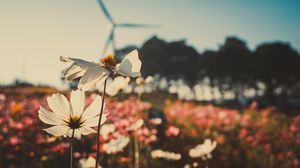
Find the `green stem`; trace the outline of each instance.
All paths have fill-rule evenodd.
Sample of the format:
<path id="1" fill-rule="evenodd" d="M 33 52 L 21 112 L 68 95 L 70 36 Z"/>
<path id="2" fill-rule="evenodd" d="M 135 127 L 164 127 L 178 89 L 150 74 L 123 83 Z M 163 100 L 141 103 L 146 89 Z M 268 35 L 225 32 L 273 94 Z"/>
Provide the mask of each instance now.
<path id="1" fill-rule="evenodd" d="M 205 163 L 205 168 L 209 168 L 209 162 L 208 158 L 206 158 Z"/>
<path id="2" fill-rule="evenodd" d="M 97 150 L 96 161 L 95 168 L 98 168 L 98 164 L 100 156 L 100 134 L 101 122 L 102 116 L 104 109 L 104 104 L 105 94 L 107 81 L 108 77 L 107 77 L 104 82 L 104 86 L 102 96 L 102 101 L 100 114 L 98 122 L 97 137 Z"/>
<path id="3" fill-rule="evenodd" d="M 73 145 L 74 141 L 73 143 L 74 139 L 74 135 L 75 129 L 74 130 L 73 128 L 72 133 L 70 144 L 70 168 L 73 168 Z"/>
<path id="4" fill-rule="evenodd" d="M 135 168 L 139 168 L 139 147 L 137 139 L 134 137 L 134 150 L 135 164 Z"/>
<path id="5" fill-rule="evenodd" d="M 129 164 L 128 168 L 129 166 L 129 168 L 133 168 L 133 164 L 134 166 L 133 162 L 133 158 L 132 160 L 133 156 L 133 147 L 134 149 L 133 141 L 133 137 L 130 136 L 129 149 L 129 153 L 130 161 L 128 162 Z"/>

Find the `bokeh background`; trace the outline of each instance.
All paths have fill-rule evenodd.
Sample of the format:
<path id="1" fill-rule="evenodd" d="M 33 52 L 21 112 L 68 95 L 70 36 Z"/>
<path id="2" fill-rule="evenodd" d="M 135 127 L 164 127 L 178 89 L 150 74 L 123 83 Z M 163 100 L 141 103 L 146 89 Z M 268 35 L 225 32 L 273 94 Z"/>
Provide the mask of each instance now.
<path id="1" fill-rule="evenodd" d="M 217 141 L 218 145 L 209 161 L 209 167 L 300 167 L 300 114 L 300 57 L 299 53 L 300 43 L 300 2 L 292 0 L 282 1 L 239 1 L 235 0 L 219 1 L 190 0 L 186 1 L 177 0 L 151 1 L 129 0 L 125 1 L 103 0 L 105 6 L 116 23 L 134 23 L 156 25 L 152 27 L 117 27 L 114 33 L 116 49 L 109 45 L 105 53 L 113 53 L 120 59 L 131 50 L 138 49 L 142 64 L 142 74 L 145 79 L 150 76 L 146 81 L 137 83 L 133 80 L 116 95 L 109 95 L 107 112 L 112 113 L 108 123 L 115 125 L 117 129 L 110 139 L 103 139 L 104 144 L 122 134 L 130 138 L 129 144 L 113 155 L 104 151 L 102 163 L 112 167 L 136 167 L 136 160 L 140 166 L 161 167 L 204 167 L 206 163 L 200 158 L 191 158 L 188 154 L 189 149 L 209 138 Z M 74 90 L 74 83 L 63 81 L 61 75 L 66 65 L 58 61 L 61 55 L 98 62 L 102 55 L 104 47 L 112 26 L 96 0 L 53 0 L 49 1 L 29 0 L 0 0 L 0 57 L 0 96 L 1 100 L 0 113 L 0 167 L 53 167 L 48 164 L 63 167 L 69 163 L 64 158 L 68 158 L 68 139 L 60 138 L 54 140 L 41 129 L 45 126 L 36 118 L 39 105 L 47 106 L 46 97 L 58 91 L 68 96 L 70 88 Z M 93 140 L 95 136 L 91 135 L 78 144 L 76 159 L 86 158 L 94 153 Z M 180 153 L 182 158 L 178 160 L 155 159 L 149 155 L 155 148 Z M 125 128 L 136 122 L 141 117 L 145 124 L 134 133 L 128 132 Z M 100 90 L 88 93 L 87 104 L 96 95 Z M 151 119 L 161 118 L 163 124 L 153 125 Z M 141 157 L 137 159 L 131 153 L 135 150 L 139 151 Z M 138 140 L 139 147 L 134 146 Z"/>

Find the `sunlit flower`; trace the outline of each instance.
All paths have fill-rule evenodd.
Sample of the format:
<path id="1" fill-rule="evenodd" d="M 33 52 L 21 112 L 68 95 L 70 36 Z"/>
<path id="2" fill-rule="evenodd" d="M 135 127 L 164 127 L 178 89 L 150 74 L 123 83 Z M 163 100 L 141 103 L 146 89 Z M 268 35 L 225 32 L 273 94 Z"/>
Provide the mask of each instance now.
<path id="1" fill-rule="evenodd" d="M 180 160 L 182 156 L 180 155 L 182 154 L 166 151 L 162 151 L 164 150 L 156 149 L 158 150 L 154 150 L 151 152 L 151 156 L 153 159 L 157 159 L 159 158 L 169 160 Z"/>
<path id="2" fill-rule="evenodd" d="M 155 85 L 154 82 L 155 82 L 153 77 L 151 76 L 149 76 L 145 79 L 141 77 L 137 78 L 136 81 L 136 85 L 134 89 L 134 92 L 138 94 L 139 95 L 143 94 L 144 93 L 151 93 L 155 88 L 154 89 Z"/>
<path id="3" fill-rule="evenodd" d="M 174 126 L 171 126 L 167 128 L 166 132 L 166 136 L 169 137 L 173 137 L 177 136 L 180 132 L 180 129 Z"/>
<path id="4" fill-rule="evenodd" d="M 11 145 L 15 145 L 19 143 L 19 138 L 17 136 L 13 136 L 9 138 L 9 144 Z"/>
<path id="5" fill-rule="evenodd" d="M 159 82 L 158 86 L 160 90 L 166 90 L 168 87 L 168 80 L 167 82 L 166 78 L 161 78 Z"/>
<path id="6" fill-rule="evenodd" d="M 211 152 L 216 148 L 217 144 L 217 142 L 215 141 L 212 142 L 210 139 L 206 139 L 203 144 L 200 144 L 193 148 L 189 150 L 189 156 L 193 158 L 201 157 L 204 161 L 205 160 L 212 158 Z"/>
<path id="7" fill-rule="evenodd" d="M 144 120 L 142 119 L 140 119 L 138 120 L 131 125 L 126 129 L 129 131 L 135 131 L 143 126 L 144 122 Z"/>
<path id="8" fill-rule="evenodd" d="M 116 139 L 113 139 L 111 140 L 107 143 L 103 145 L 103 149 L 106 153 L 111 154 L 113 154 L 123 151 L 123 150 L 128 144 L 130 140 L 129 137 L 122 135 L 119 134 Z"/>
<path id="9" fill-rule="evenodd" d="M 109 80 L 108 83 L 106 90 L 106 93 L 111 96 L 113 96 L 117 95 L 117 93 L 124 89 L 128 87 L 130 79 L 129 77 L 117 76 L 119 77 L 114 78 L 113 80 Z"/>
<path id="10" fill-rule="evenodd" d="M 127 55 L 121 63 L 117 63 L 117 62 L 113 55 L 108 55 L 100 59 L 100 63 L 94 63 L 79 59 L 64 57 L 61 56 L 60 59 L 63 62 L 69 62 L 73 64 L 63 72 L 63 77 L 68 80 L 73 80 L 77 78 L 81 77 L 78 86 L 79 90 L 87 90 L 94 89 L 97 84 L 102 85 L 106 78 L 111 75 L 117 74 L 134 78 L 140 76 L 141 61 L 139 59 L 137 50 L 134 50 Z"/>
<path id="11" fill-rule="evenodd" d="M 100 129 L 102 130 L 100 132 L 104 139 L 108 139 L 108 135 L 111 133 L 113 133 L 116 129 L 116 128 L 114 124 L 106 124 L 102 125 Z"/>
<path id="12" fill-rule="evenodd" d="M 150 123 L 154 125 L 158 125 L 162 124 L 162 119 L 160 118 L 153 118 L 149 120 Z"/>
<path id="13" fill-rule="evenodd" d="M 80 166 L 80 168 L 94 168 L 96 163 L 96 159 L 95 158 L 90 156 L 91 157 L 86 158 L 88 159 L 83 158 L 79 160 Z M 101 168 L 100 164 L 98 167 Z"/>
<path id="14" fill-rule="evenodd" d="M 74 137 L 80 139 L 82 135 L 86 135 L 97 132 L 90 127 L 98 126 L 99 114 L 101 107 L 101 96 L 97 96 L 91 104 L 84 110 L 85 100 L 85 95 L 83 91 L 76 90 L 78 91 L 71 91 L 70 104 L 65 96 L 58 93 L 54 94 L 50 97 L 47 98 L 48 104 L 53 112 L 47 110 L 41 106 L 39 110 L 39 118 L 45 123 L 53 126 L 44 130 L 50 134 L 57 136 L 67 136 L 71 137 L 74 129 Z M 107 114 L 103 114 L 102 119 L 102 124 L 105 122 Z"/>

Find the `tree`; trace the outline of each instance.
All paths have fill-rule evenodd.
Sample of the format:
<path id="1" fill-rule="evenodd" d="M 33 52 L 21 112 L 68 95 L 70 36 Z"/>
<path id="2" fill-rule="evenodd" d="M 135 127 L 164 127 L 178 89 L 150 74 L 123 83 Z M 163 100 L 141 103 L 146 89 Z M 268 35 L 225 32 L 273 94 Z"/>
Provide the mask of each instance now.
<path id="1" fill-rule="evenodd" d="M 199 55 L 196 50 L 192 47 L 186 45 L 184 40 L 168 43 L 153 36 L 151 39 L 144 43 L 140 50 L 140 57 L 143 63 L 142 70 L 142 74 L 146 76 L 149 75 L 159 74 L 166 77 L 170 79 L 184 78 L 191 83 L 194 83 L 196 80 L 198 69 L 198 63 L 197 58 L 198 60 Z"/>

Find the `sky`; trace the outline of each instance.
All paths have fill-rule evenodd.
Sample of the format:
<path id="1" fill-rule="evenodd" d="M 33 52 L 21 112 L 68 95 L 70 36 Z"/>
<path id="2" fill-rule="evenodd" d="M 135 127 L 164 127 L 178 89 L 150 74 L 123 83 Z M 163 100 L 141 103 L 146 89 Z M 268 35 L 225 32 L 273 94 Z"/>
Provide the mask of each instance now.
<path id="1" fill-rule="evenodd" d="M 296 0 L 222 0 L 150 0 L 103 0 L 116 23 L 129 22 L 161 25 L 159 28 L 141 28 L 137 29 L 127 28 L 121 28 L 116 30 L 116 44 L 118 48 L 133 44 L 139 47 L 148 39 L 154 35 L 168 41 L 185 39 L 188 45 L 195 47 L 200 53 L 207 49 L 218 49 L 227 36 L 236 36 L 246 41 L 251 50 L 264 42 L 282 41 L 290 43 L 292 47 L 299 51 L 300 47 L 300 1 Z M 59 55 L 68 56 L 98 62 L 109 31 L 109 23 L 95 0 L 0 0 L 0 19 L 1 23 L 0 30 L 0 84 L 6 84 L 17 78 L 22 79 L 38 84 L 45 84 L 60 87 L 66 86 L 60 80 L 61 71 L 68 66 L 59 62 Z"/>

